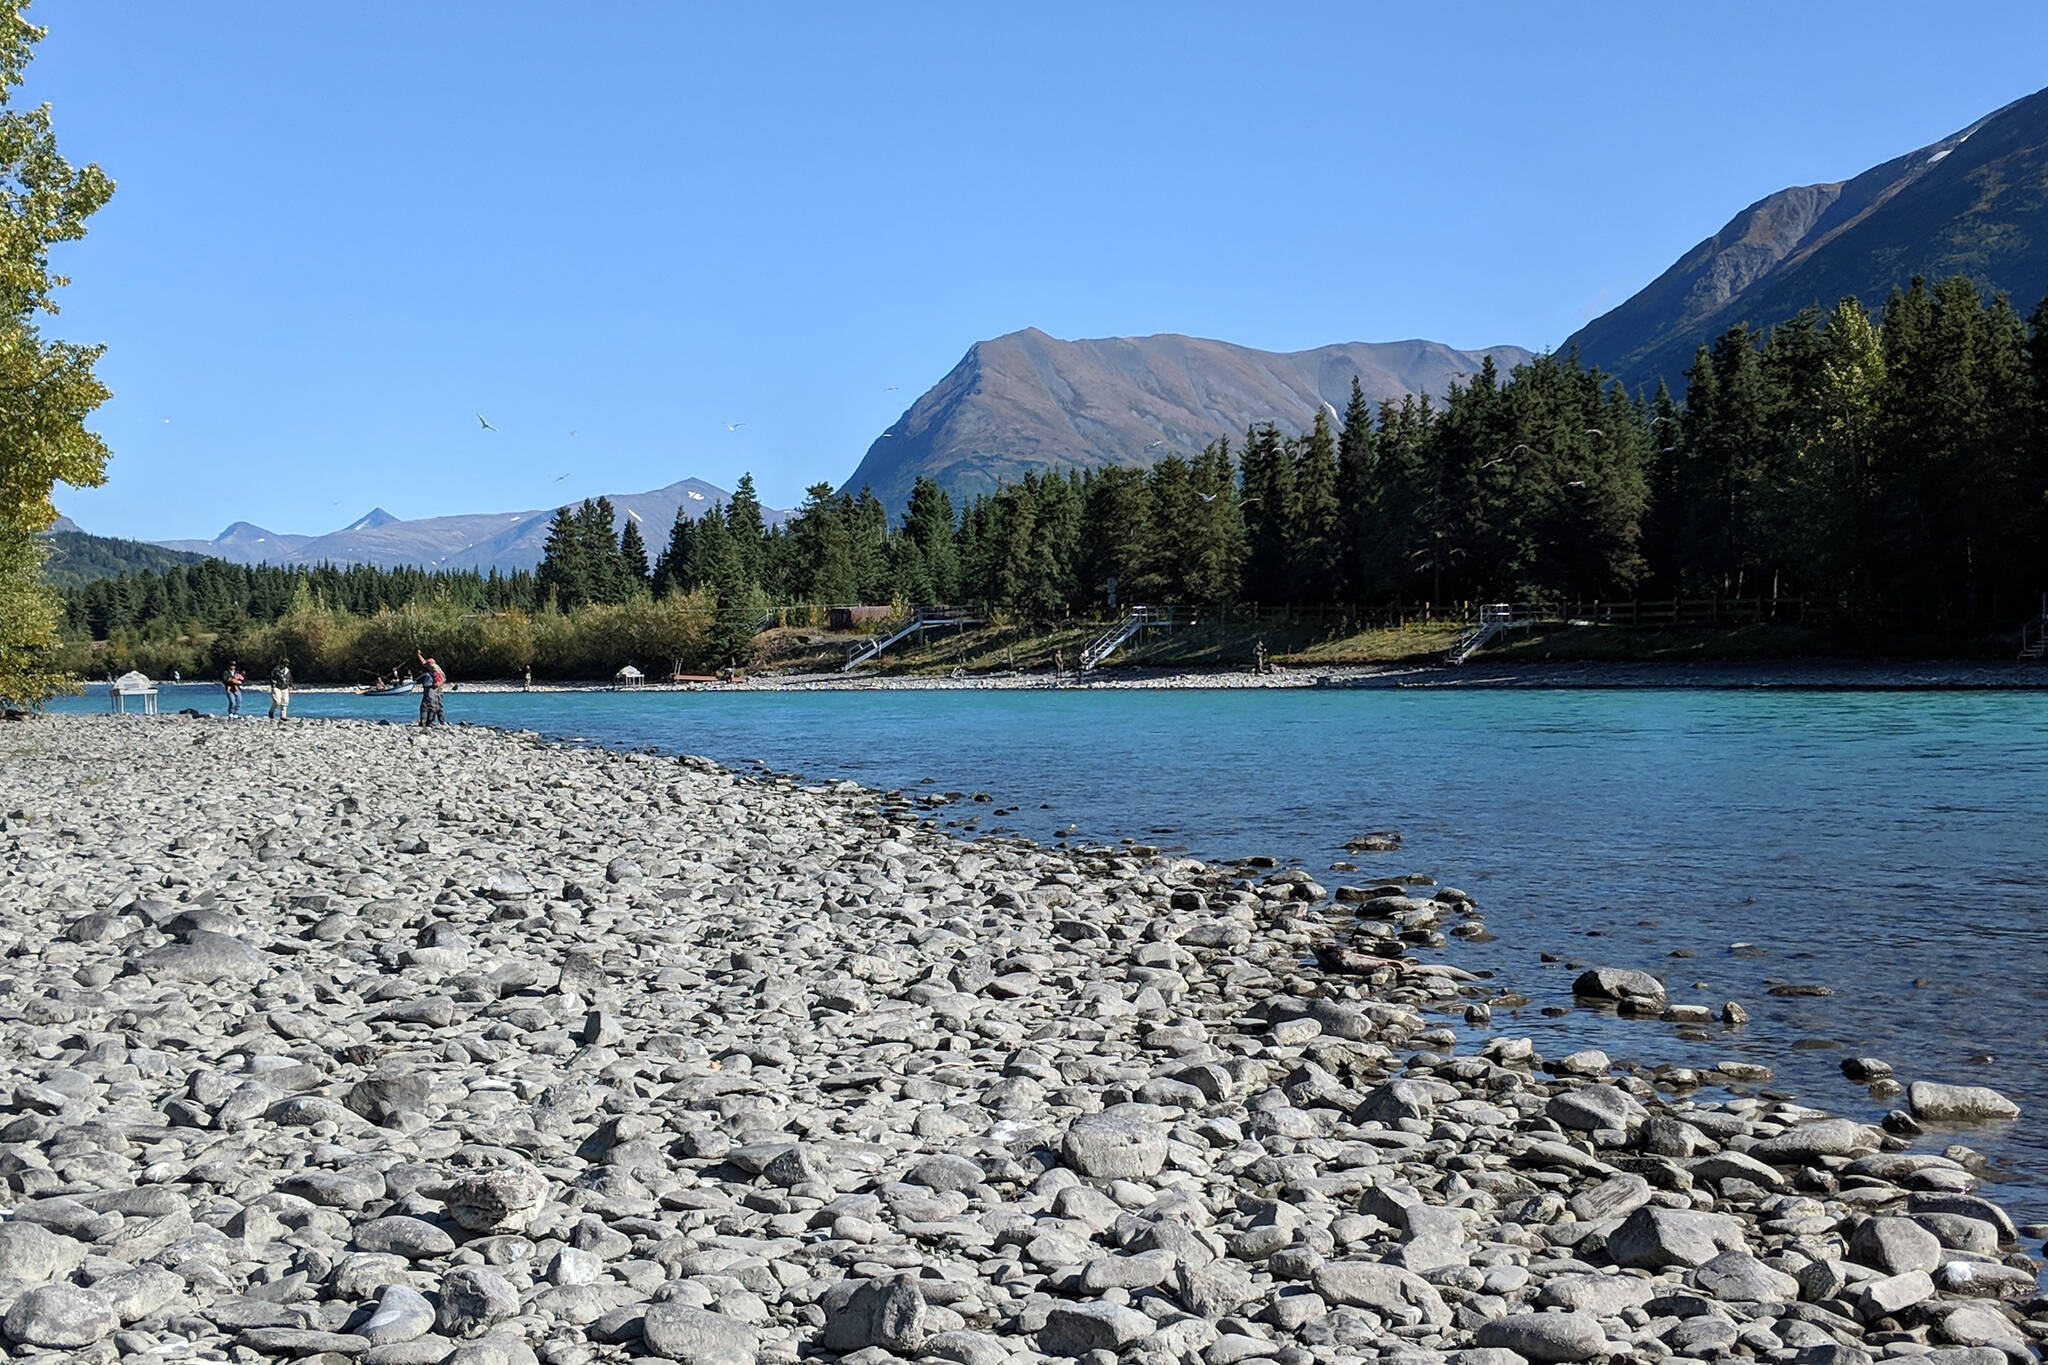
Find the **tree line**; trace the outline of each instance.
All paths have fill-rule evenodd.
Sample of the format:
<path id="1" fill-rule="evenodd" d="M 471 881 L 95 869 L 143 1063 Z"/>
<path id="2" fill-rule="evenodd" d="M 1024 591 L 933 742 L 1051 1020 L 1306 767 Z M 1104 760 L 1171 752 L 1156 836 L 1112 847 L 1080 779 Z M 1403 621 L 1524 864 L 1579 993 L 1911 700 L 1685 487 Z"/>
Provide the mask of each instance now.
<path id="1" fill-rule="evenodd" d="M 1503 377 L 1489 360 L 1437 403 L 1421 395 L 1371 407 L 1355 379 L 1345 411 L 1321 410 L 1307 432 L 1288 435 L 1268 423 L 1151 466 L 1026 476 L 958 509 L 931 479 L 919 479 L 897 527 L 874 498 L 815 486 L 789 525 L 764 531 L 751 492 L 697 520 L 678 517 L 652 585 L 789 602 L 977 602 L 1040 619 L 1139 602 L 1212 608 L 1241 604 L 1405 610 L 1493 599 L 1588 601 L 1634 597 L 1801 596 L 1846 629 L 1955 630 L 2029 615 L 2048 582 L 2048 298 L 2027 319 L 1960 276 L 1894 291 L 1875 316 L 1850 297 L 1826 314 L 1812 308 L 1763 333 L 1739 324 L 1696 353 L 1681 404 L 1665 386 L 1634 396 L 1572 354 L 1539 356 Z"/>
<path id="2" fill-rule="evenodd" d="M 349 568 L 246 568 L 214 562 L 88 583 L 66 594 L 66 621 L 75 637 L 200 624 L 230 633 L 282 618 L 295 601 L 362 617 L 421 603 L 542 618 L 687 597 L 700 627 L 690 651 L 701 663 L 743 662 L 765 610 L 788 603 L 976 603 L 1038 621 L 1139 603 L 1214 609 L 1243 604 L 1409 610 L 1486 600 L 1799 595 L 1846 627 L 1952 630 L 2025 616 L 2048 581 L 2048 299 L 2027 319 L 1959 277 L 1895 291 L 1875 316 L 1849 298 L 1824 316 L 1811 309 L 1761 334 L 1740 324 L 1697 352 L 1681 403 L 1665 387 L 1633 396 L 1572 354 L 1539 356 L 1502 376 L 1489 361 L 1436 402 L 1422 395 L 1371 406 L 1355 380 L 1345 411 L 1324 410 L 1298 435 L 1265 424 L 1147 467 L 1027 475 L 958 507 L 932 479 L 920 477 L 896 525 L 875 497 L 815 485 L 787 523 L 768 526 L 751 477 L 699 517 L 681 509 L 652 560 L 639 524 L 601 498 L 557 511 L 538 570 L 505 575 Z M 574 656 L 594 663 L 604 650 L 595 637 Z"/>

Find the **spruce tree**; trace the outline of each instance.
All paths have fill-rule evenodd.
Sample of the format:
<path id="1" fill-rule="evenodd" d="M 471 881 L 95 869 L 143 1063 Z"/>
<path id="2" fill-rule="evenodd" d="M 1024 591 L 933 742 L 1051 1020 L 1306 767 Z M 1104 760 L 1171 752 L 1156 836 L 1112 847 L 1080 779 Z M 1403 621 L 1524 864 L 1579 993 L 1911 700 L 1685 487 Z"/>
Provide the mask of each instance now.
<path id="1" fill-rule="evenodd" d="M 1339 566 L 1343 535 L 1340 501 L 1337 440 L 1325 410 L 1317 409 L 1311 431 L 1296 447 L 1294 472 L 1295 496 L 1289 527 L 1289 554 L 1290 598 L 1297 603 L 1327 603 L 1340 596 Z"/>
<path id="2" fill-rule="evenodd" d="M 762 577 L 765 530 L 762 509 L 750 471 L 740 477 L 726 510 L 726 526 L 731 536 L 739 570 L 749 583 L 758 583 Z"/>
<path id="3" fill-rule="evenodd" d="M 657 597 L 664 597 L 675 591 L 688 591 L 698 585 L 688 577 L 692 538 L 695 526 L 685 504 L 677 508 L 668 541 L 655 566 L 654 592 Z"/>
<path id="4" fill-rule="evenodd" d="M 645 545 L 640 533 L 637 520 L 629 515 L 621 536 L 620 549 L 620 569 L 628 596 L 648 592 L 650 572 Z"/>
<path id="5" fill-rule="evenodd" d="M 1289 560 L 1290 529 L 1296 505 L 1293 464 L 1278 430 L 1269 422 L 1249 429 L 1241 458 L 1241 495 L 1246 541 L 1244 592 L 1253 603 L 1270 606 L 1289 602 L 1292 585 Z"/>
<path id="6" fill-rule="evenodd" d="M 947 493 L 929 476 L 920 475 L 915 481 L 904 518 L 903 537 L 917 548 L 919 572 L 927 597 L 920 599 L 930 604 L 951 603 L 958 594 L 960 573 L 953 504 Z"/>
<path id="7" fill-rule="evenodd" d="M 1338 555 L 1337 591 L 1342 600 L 1355 604 L 1366 600 L 1368 583 L 1368 546 L 1375 489 L 1372 413 L 1358 376 L 1354 375 L 1339 437 L 1337 494 L 1340 528 Z"/>
<path id="8" fill-rule="evenodd" d="M 556 509 L 536 576 L 543 595 L 551 595 L 558 606 L 567 611 L 593 600 L 591 566 L 582 518 L 566 506 Z"/>

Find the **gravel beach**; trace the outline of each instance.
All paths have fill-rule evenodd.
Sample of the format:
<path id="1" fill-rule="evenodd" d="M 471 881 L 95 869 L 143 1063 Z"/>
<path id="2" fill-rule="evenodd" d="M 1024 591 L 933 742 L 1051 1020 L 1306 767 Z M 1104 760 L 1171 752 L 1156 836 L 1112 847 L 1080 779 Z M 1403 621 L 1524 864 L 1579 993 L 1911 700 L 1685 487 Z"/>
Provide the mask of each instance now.
<path id="1" fill-rule="evenodd" d="M 1318 884 L 1305 872 L 949 838 L 920 823 L 944 800 L 734 775 L 702 760 L 544 745 L 522 734 L 357 723 L 56 717 L 0 727 L 0 1329 L 15 1358 L 581 1365 L 581 1361 L 1031 1361 L 1446 1365 L 1748 1358 L 1827 1365 L 1924 1356 L 1945 1365 L 2032 1361 L 2048 1320 L 2020 1228 L 1979 1190 L 1983 1165 L 1957 1141 L 1974 1121 L 2010 1117 L 1993 1091 L 1914 1083 L 1885 1129 L 1721 1087 L 1745 1075 L 1625 1071 L 1595 1051 L 1548 1058 L 1504 1028 L 1463 1052 L 1448 1022 L 1483 1024 L 1508 987 L 1417 956 L 1478 924 L 1483 908 L 1449 887 Z M 1684 1019 L 1656 979 L 1618 962 L 1578 983 L 1624 1012 Z"/>

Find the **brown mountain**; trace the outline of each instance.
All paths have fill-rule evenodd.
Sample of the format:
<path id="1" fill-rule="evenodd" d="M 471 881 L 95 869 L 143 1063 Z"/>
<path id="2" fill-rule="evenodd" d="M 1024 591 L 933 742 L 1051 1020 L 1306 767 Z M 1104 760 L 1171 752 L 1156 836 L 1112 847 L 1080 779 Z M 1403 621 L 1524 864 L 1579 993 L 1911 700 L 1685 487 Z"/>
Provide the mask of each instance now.
<path id="1" fill-rule="evenodd" d="M 1532 354 L 1508 345 L 1467 352 L 1429 341 L 1343 344 L 1281 354 L 1176 334 L 1063 342 L 1034 328 L 976 343 L 948 375 L 915 402 L 872 446 L 845 486 L 852 491 L 869 486 L 892 512 L 901 512 L 918 475 L 930 475 L 958 501 L 1034 471 L 1147 465 L 1171 451 L 1191 454 L 1218 437 L 1238 438 L 1253 424 L 1270 420 L 1289 432 L 1307 428 L 1321 403 L 1343 408 L 1355 375 L 1373 402 L 1413 393 L 1440 394 L 1459 375 L 1476 372 L 1488 356 L 1504 371 Z"/>
<path id="2" fill-rule="evenodd" d="M 1963 131 L 1845 180 L 1782 190 L 1750 206 L 1630 299 L 1575 333 L 1565 344 L 1635 388 L 1666 379 L 1682 397 L 1683 375 L 1697 348 L 1739 321 L 1766 328 L 1814 304 L 1825 310 L 1852 294 L 1874 309 L 1917 274 L 1934 280 L 1961 272 L 1988 289 L 2005 290 L 2023 312 L 2048 292 L 2048 89 L 2001 108 Z"/>

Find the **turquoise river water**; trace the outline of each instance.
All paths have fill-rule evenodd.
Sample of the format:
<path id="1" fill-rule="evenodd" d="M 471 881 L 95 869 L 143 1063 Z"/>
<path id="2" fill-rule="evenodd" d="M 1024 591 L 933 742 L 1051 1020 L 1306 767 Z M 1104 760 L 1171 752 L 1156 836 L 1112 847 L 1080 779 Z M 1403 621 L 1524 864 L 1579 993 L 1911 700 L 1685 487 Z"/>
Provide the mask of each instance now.
<path id="1" fill-rule="evenodd" d="M 1406 841 L 1399 854 L 1356 856 L 1361 873 L 1321 875 L 1326 885 L 1419 871 L 1478 897 L 1495 941 L 1451 944 L 1444 956 L 1534 1000 L 1494 1027 L 1532 1035 L 1549 1055 L 1594 1045 L 1619 1058 L 1698 1065 L 1735 1057 L 1772 1066 L 1776 1092 L 1867 1119 L 1890 1108 L 1839 1075 L 1844 1055 L 1890 1059 L 1901 1077 L 1996 1085 L 2024 1107 L 2016 1123 L 1953 1135 L 1991 1154 L 2004 1180 L 1996 1192 L 2024 1220 L 2048 1221 L 2048 720 L 2048 692 L 1688 690 L 1197 690 L 450 693 L 449 720 L 533 730 L 553 738 L 683 753 L 878 787 L 990 793 L 994 804 L 955 803 L 933 817 L 1046 842 L 1135 840 L 1218 860 L 1267 853 L 1323 874 L 1358 832 L 1397 829 Z M 1673 1027 L 1568 1008 L 1575 965 L 1645 966 L 1665 977 L 1677 1002 L 1742 1001 L 1754 1016 L 1748 1027 L 1684 1039 Z M 414 719 L 418 701 L 299 693 L 294 715 Z M 161 708 L 223 709 L 218 687 L 165 688 Z M 1830 986 L 1827 997 L 1772 997 L 1783 984 Z M 104 711 L 104 690 L 65 702 L 66 710 Z M 246 695 L 259 725 L 265 694 Z"/>

